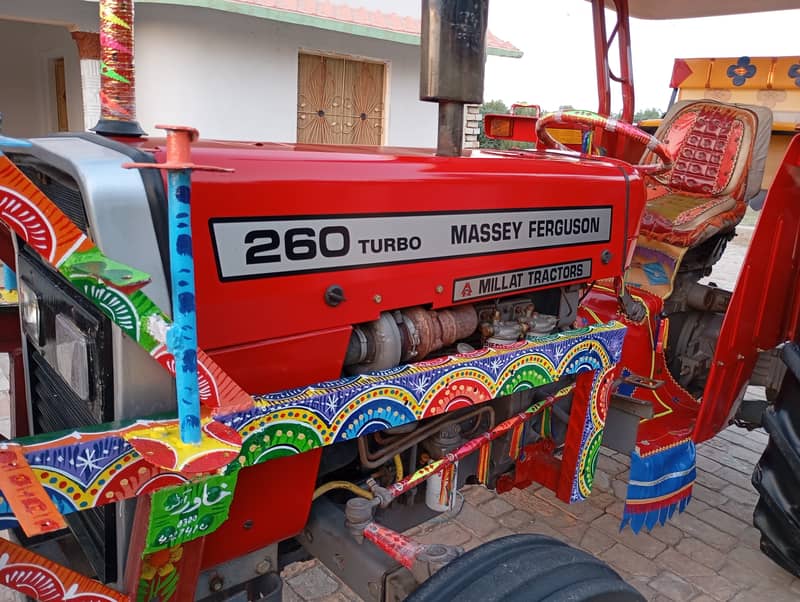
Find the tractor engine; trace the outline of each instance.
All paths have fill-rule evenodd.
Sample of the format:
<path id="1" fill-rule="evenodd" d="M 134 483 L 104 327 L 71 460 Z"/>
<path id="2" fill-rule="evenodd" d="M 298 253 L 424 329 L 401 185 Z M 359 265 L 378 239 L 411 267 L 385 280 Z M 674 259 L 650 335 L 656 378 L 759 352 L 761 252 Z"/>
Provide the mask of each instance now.
<path id="1" fill-rule="evenodd" d="M 454 11 L 457 3 L 424 2 L 421 98 L 440 103 L 438 151 L 201 140 L 192 146 L 191 162 L 230 169 L 231 173 L 195 171 L 192 180 L 192 222 L 198 344 L 243 390 L 254 395 L 287 391 L 349 376 L 387 375 L 403 366 L 549 335 L 573 328 L 582 293 L 591 283 L 621 275 L 632 254 L 645 201 L 643 178 L 630 164 L 611 158 L 540 152 L 462 152 L 463 104 L 481 102 L 485 55 L 486 3 L 475 3 L 476 11 Z M 355 438 L 249 467 L 237 477 L 237 500 L 227 521 L 203 547 L 202 571 L 247 562 L 259 549 L 277 565 L 277 543 L 295 537 L 331 567 L 339 560 L 325 557 L 343 546 L 369 582 L 385 580 L 389 568 L 330 525 L 345 529 L 344 513 L 328 496 L 317 501 L 310 520 L 311 492 L 332 479 L 390 482 L 405 466 L 414 471 L 544 398 L 551 399 L 576 379 L 575 374 L 538 388 L 516 391 L 470 408 L 449 390 L 438 415 L 399 426 L 388 416 L 363 426 Z M 141 347 L 78 293 L 20 239 L 16 240 L 31 433 L 35 434 L 175 411 L 175 383 Z M 107 256 L 151 275 L 144 292 L 169 316 L 170 306 L 166 181 L 158 171 L 122 169 L 128 163 L 165 163 L 165 139 L 80 133 L 31 140 L 31 147 L 1 149 Z M 131 500 L 67 516 L 93 574 L 107 584 L 122 579 L 136 501 Z M 433 485 L 420 505 L 413 490 L 381 516 L 386 525 L 401 530 L 424 520 L 444 505 Z M 526 440 L 549 439 L 556 457 L 569 421 L 571 398 L 566 393 L 545 414 L 525 424 Z M 491 485 L 513 466 L 508 436 L 498 439 L 483 467 Z M 135 325 L 126 304 L 113 299 L 95 298 L 121 324 Z M 478 473 L 474 454 L 459 464 L 455 481 L 460 486 Z"/>
<path id="2" fill-rule="evenodd" d="M 630 166 L 613 160 L 530 153 L 511 155 L 476 153 L 471 159 L 438 157 L 426 151 L 404 152 L 204 141 L 193 146 L 193 161 L 233 168 L 233 174 L 197 173 L 193 190 L 199 345 L 249 393 L 266 393 L 397 366 L 568 329 L 573 323 L 583 286 L 621 272 L 635 240 L 645 195 L 640 177 Z M 159 413 L 174 408 L 174 383 L 153 360 L 19 241 L 18 265 L 32 432 L 39 433 Z M 114 140 L 89 133 L 34 140 L 30 149 L 8 149 L 8 156 L 111 257 L 149 272 L 153 280 L 144 290 L 166 310 L 169 302 L 164 180 L 154 173 L 122 170 L 123 162 L 163 161 L 164 141 L 156 139 Z M 118 574 L 131 518 L 130 501 L 69 516 L 90 551 L 90 563 L 104 580 L 112 583 Z M 513 397 L 477 412 L 453 417 L 413 435 L 421 453 L 437 455 L 468 433 L 517 412 L 524 402 Z M 318 473 L 352 470 L 359 449 L 331 447 L 324 456 Z M 291 518 L 278 531 L 253 535 L 269 542 L 293 535 L 303 526 L 304 512 L 286 512 Z M 362 466 L 374 466 L 383 444 L 370 440 Z M 391 433 L 380 440 L 387 442 L 407 434 Z M 316 468 L 302 477 L 316 479 Z"/>

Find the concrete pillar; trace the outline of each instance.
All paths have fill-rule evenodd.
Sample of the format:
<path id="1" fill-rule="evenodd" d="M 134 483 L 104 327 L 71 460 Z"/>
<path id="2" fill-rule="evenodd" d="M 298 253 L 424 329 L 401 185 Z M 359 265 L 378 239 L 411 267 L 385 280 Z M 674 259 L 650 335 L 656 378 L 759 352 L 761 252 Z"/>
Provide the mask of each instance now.
<path id="1" fill-rule="evenodd" d="M 479 105 L 465 105 L 464 149 L 479 148 L 479 143 L 478 137 L 480 130 L 480 122 L 481 118 Z"/>
<path id="2" fill-rule="evenodd" d="M 100 118 L 100 42 L 98 33 L 90 32 L 75 31 L 71 34 L 77 45 L 80 59 L 82 96 L 84 121 L 84 129 L 88 130 L 96 124 Z"/>

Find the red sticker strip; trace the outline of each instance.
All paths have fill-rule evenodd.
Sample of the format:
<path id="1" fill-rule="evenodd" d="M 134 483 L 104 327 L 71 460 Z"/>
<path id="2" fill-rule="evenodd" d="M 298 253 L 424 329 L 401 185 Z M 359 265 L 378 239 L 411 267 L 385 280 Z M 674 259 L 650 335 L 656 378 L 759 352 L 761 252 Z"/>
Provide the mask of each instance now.
<path id="1" fill-rule="evenodd" d="M 0 448 L 0 489 L 26 535 L 30 537 L 66 528 L 65 520 L 45 491 L 38 477 L 33 473 L 22 452 L 22 446 L 15 444 L 2 444 Z"/>

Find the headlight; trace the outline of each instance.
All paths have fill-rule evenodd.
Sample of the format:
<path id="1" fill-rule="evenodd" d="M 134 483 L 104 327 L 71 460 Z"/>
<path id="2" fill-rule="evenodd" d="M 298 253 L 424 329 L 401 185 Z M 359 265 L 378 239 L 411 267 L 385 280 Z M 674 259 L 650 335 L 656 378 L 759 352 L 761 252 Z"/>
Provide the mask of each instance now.
<path id="1" fill-rule="evenodd" d="M 41 318 L 41 314 L 39 304 L 39 299 L 36 293 L 24 282 L 21 278 L 18 282 L 19 307 L 23 328 L 25 332 L 34 342 L 38 346 L 42 345 Z"/>
<path id="2" fill-rule="evenodd" d="M 89 400 L 89 388 L 88 341 L 80 329 L 66 316 L 60 314 L 55 317 L 56 367 L 61 376 L 74 392 L 83 400 Z"/>

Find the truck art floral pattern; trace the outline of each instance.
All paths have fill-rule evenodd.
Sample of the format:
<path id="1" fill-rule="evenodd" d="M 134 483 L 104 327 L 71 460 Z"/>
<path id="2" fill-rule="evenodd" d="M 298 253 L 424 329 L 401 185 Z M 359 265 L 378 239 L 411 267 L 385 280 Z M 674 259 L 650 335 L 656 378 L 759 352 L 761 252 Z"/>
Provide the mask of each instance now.
<path id="1" fill-rule="evenodd" d="M 233 428 L 244 440 L 240 455 L 226 468 L 226 474 L 281 456 L 295 454 L 481 402 L 500 396 L 548 383 L 563 375 L 594 371 L 593 383 L 580 444 L 579 462 L 571 496 L 574 502 L 589 495 L 596 453 L 605 418 L 605 408 L 598 403 L 601 386 L 607 386 L 607 376 L 621 354 L 625 326 L 611 322 L 508 346 L 478 350 L 474 353 L 441 358 L 378 373 L 339 380 L 273 394 L 255 396 L 252 408 L 218 417 L 211 423 Z M 187 476 L 156 466 L 140 453 L 127 440 L 172 421 L 141 420 L 126 425 L 108 424 L 80 431 L 20 439 L 28 463 L 60 511 L 65 514 L 188 482 Z M 16 520 L 5 498 L 0 505 L 0 529 L 16 525 Z"/>
<path id="2" fill-rule="evenodd" d="M 39 487 L 41 507 L 62 515 L 153 492 L 167 500 L 204 500 L 188 494 L 215 486 L 215 502 L 201 531 L 189 524 L 200 517 L 190 502 L 186 517 L 180 505 L 176 525 L 170 512 L 151 513 L 141 577 L 140 595 L 157 589 L 164 599 L 174 598 L 176 578 L 167 568 L 171 561 L 154 570 L 156 556 L 180 561 L 181 544 L 214 530 L 225 520 L 240 468 L 332 444 L 549 383 L 565 375 L 581 375 L 585 385 L 572 406 L 585 414 L 582 430 L 568 435 L 569 458 L 562 474 L 571 502 L 583 499 L 589 494 L 605 418 L 607 389 L 621 355 L 625 326 L 613 322 L 455 356 L 438 358 L 394 369 L 267 395 L 249 396 L 198 348 L 199 392 L 203 404 L 201 445 L 182 443 L 176 418 L 105 424 L 77 431 L 43 435 L 0 444 L 1 452 L 18 457 L 28 482 Z M 149 275 L 110 259 L 0 152 L 0 219 L 169 372 L 175 375 L 175 360 L 165 346 L 171 320 L 140 290 L 149 280 Z M 81 598 L 77 585 L 64 585 L 77 577 L 65 567 L 51 567 L 45 559 L 31 556 L 25 567 L 12 563 L 16 575 L 45 584 L 52 599 Z M 22 526 L 29 536 L 41 533 L 25 515 L 26 509 L 15 487 L 4 485 L 0 501 L 0 528 Z M 90 599 L 117 600 L 117 593 L 95 583 L 84 584 Z M 16 558 L 27 552 L 0 538 L 0 549 Z M 487 445 L 479 450 L 485 464 Z"/>

